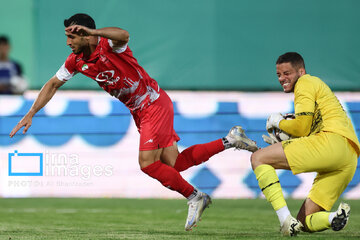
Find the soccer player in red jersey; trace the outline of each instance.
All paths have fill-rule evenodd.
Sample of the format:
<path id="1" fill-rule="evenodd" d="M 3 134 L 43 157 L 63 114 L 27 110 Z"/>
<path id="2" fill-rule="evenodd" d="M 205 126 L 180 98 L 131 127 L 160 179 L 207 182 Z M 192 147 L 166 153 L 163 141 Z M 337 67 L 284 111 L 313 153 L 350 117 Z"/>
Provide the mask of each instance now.
<path id="1" fill-rule="evenodd" d="M 72 50 L 72 52 L 54 76 L 42 87 L 37 98 L 29 111 L 14 128 L 10 134 L 12 138 L 20 128 L 24 127 L 23 134 L 27 131 L 31 125 L 33 117 L 41 108 L 45 106 L 59 88 L 76 74 L 81 73 L 93 79 L 108 93 L 123 102 L 130 111 L 140 134 L 139 163 L 142 171 L 151 177 L 157 179 L 161 184 L 170 189 L 178 192 L 188 199 L 189 207 L 185 230 L 191 230 L 199 220 L 202 213 L 211 202 L 210 196 L 199 191 L 182 178 L 179 172 L 206 161 L 212 156 L 228 148 L 234 147 L 251 151 L 257 150 L 256 144 L 245 136 L 243 129 L 237 126 L 232 128 L 226 137 L 204 144 L 200 144 L 192 146 L 179 153 L 177 143 L 180 139 L 173 128 L 173 121 L 174 115 L 172 102 L 168 96 L 138 63 L 128 45 L 129 33 L 125 30 L 115 27 L 96 29 L 94 20 L 88 14 L 76 14 L 64 21 L 67 44 Z"/>

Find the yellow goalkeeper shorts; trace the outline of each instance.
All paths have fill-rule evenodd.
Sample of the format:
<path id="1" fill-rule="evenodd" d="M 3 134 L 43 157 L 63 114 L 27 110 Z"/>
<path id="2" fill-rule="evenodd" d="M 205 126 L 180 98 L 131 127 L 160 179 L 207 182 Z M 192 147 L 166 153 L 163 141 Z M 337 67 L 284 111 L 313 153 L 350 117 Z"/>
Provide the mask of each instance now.
<path id="1" fill-rule="evenodd" d="M 308 196 L 311 200 L 329 212 L 334 204 L 352 179 L 356 170 L 357 162 L 357 153 L 347 138 L 332 132 L 321 132 L 314 135 L 283 141 L 282 144 L 288 162 L 293 174 L 297 174 L 307 172 L 317 172 L 318 174 L 314 180 L 313 185 Z"/>

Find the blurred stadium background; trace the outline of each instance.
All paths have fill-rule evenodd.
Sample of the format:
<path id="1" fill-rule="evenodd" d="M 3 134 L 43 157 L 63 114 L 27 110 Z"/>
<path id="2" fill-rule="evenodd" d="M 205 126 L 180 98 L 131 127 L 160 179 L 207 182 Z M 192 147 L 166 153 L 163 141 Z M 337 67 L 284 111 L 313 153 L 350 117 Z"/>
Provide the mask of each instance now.
<path id="1" fill-rule="evenodd" d="M 0 19 L 0 33 L 10 36 L 12 47 L 12 57 L 22 63 L 31 88 L 22 96 L 0 96 L 0 197 L 70 197 L 179 198 L 178 194 L 169 191 L 140 171 L 137 163 L 138 135 L 128 110 L 121 103 L 102 92 L 94 81 L 78 75 L 66 84 L 46 107 L 38 113 L 28 134 L 9 138 L 8 134 L 30 107 L 39 89 L 61 66 L 70 52 L 64 33 L 63 20 L 78 12 L 88 13 L 95 19 L 98 28 L 109 26 L 117 26 L 129 30 L 131 37 L 129 44 L 139 62 L 147 71 L 173 99 L 175 108 L 175 129 L 181 138 L 179 145 L 182 150 L 191 145 L 223 137 L 233 125 L 242 125 L 250 136 L 264 147 L 261 136 L 265 131 L 266 116 L 274 112 L 292 112 L 292 96 L 282 93 L 275 74 L 275 61 L 278 56 L 288 51 L 297 51 L 303 55 L 309 73 L 323 79 L 336 93 L 352 120 L 359 137 L 360 127 L 360 48 L 359 42 L 360 33 L 357 29 L 360 1 L 354 0 L 337 1 L 333 0 L 274 1 L 262 0 L 195 0 L 170 1 L 166 0 L 107 0 L 103 1 L 87 0 L 70 1 L 22 0 L 9 1 L 1 0 Z M 217 198 L 254 198 L 262 196 L 250 167 L 248 152 L 227 150 L 200 166 L 188 170 L 182 175 L 200 189 Z M 312 183 L 313 174 L 301 174 L 294 177 L 289 171 L 279 171 L 280 180 L 288 197 L 304 199 Z M 359 168 L 343 197 L 353 199 L 360 199 L 360 173 Z M 11 166 L 37 163 L 33 177 Z"/>

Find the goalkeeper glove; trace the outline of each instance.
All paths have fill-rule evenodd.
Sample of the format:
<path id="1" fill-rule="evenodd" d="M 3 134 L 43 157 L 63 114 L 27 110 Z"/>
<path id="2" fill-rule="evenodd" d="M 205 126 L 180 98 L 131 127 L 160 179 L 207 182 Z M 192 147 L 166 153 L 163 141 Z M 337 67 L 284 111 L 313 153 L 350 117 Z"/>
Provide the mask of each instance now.
<path id="1" fill-rule="evenodd" d="M 271 145 L 279 142 L 276 137 L 275 137 L 273 133 L 268 133 L 269 136 L 266 135 L 262 135 L 263 140 L 267 143 Z"/>
<path id="2" fill-rule="evenodd" d="M 266 124 L 266 131 L 267 129 L 268 133 L 270 133 L 272 132 L 274 128 L 278 128 L 279 130 L 279 125 L 280 121 L 284 119 L 282 114 L 278 113 L 275 114 L 271 114 L 268 118 Z"/>

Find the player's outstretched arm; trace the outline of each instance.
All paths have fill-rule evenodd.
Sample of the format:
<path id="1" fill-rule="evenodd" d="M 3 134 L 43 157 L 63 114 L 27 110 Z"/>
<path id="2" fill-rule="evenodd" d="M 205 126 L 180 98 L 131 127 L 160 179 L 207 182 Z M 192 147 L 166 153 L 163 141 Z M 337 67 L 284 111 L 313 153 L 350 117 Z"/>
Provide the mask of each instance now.
<path id="1" fill-rule="evenodd" d="M 75 34 L 83 35 L 88 36 L 98 36 L 113 40 L 114 47 L 120 47 L 127 43 L 129 40 L 129 34 L 126 30 L 116 27 L 107 27 L 99 29 L 91 29 L 84 26 L 78 25 L 72 25 L 66 28 L 65 27 L 65 31 Z"/>
<path id="2" fill-rule="evenodd" d="M 56 92 L 58 88 L 64 84 L 65 83 L 61 81 L 55 76 L 54 76 L 43 86 L 38 95 L 35 101 L 32 106 L 28 112 L 18 123 L 13 129 L 8 136 L 12 137 L 23 127 L 24 127 L 23 134 L 25 134 L 31 125 L 33 116 L 43 107 L 48 103 L 55 93 Z"/>

